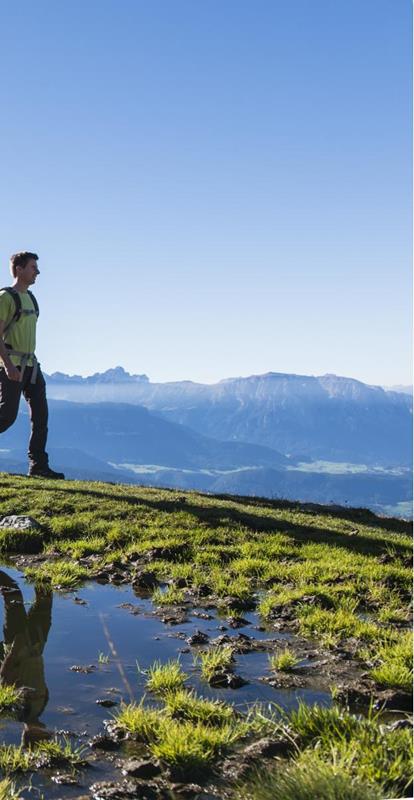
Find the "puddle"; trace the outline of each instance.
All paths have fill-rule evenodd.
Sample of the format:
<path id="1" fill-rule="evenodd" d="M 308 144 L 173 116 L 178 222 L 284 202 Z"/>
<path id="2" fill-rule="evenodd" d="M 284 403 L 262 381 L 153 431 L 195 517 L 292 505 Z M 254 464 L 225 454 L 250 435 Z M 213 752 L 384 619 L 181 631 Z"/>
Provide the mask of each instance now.
<path id="1" fill-rule="evenodd" d="M 6 566 L 0 572 L 2 584 L 8 583 L 10 590 L 2 590 L 3 599 L 0 603 L 0 622 L 3 632 L 0 672 L 0 681 L 33 688 L 24 717 L 19 721 L 0 718 L 1 740 L 7 744 L 25 744 L 48 731 L 69 731 L 75 733 L 75 744 L 85 742 L 103 729 L 103 720 L 109 718 L 113 709 L 98 706 L 96 700 L 139 701 L 145 692 L 145 675 L 137 669 L 145 670 L 156 660 L 164 661 L 179 656 L 184 670 L 190 677 L 189 685 L 205 697 L 220 698 L 242 710 L 253 702 L 276 703 L 286 709 L 293 709 L 301 699 L 308 703 L 331 704 L 329 692 L 306 689 L 276 689 L 258 679 L 269 672 L 267 652 L 254 652 L 236 656 L 236 672 L 249 682 L 239 689 L 211 689 L 201 678 L 193 659 L 198 647 L 189 648 L 185 639 L 197 630 L 205 631 L 212 640 L 222 634 L 225 621 L 210 609 L 211 620 L 193 615 L 206 609 L 190 609 L 187 622 L 172 626 L 164 624 L 155 616 L 151 601 L 137 596 L 131 587 L 88 583 L 76 592 L 64 593 L 37 589 L 26 583 L 21 573 Z M 47 797 L 76 797 L 97 780 L 121 778 L 119 770 L 101 756 L 92 766 L 80 773 L 81 790 L 77 787 L 57 786 L 37 773 L 32 775 L 32 789 L 40 787 Z M 258 639 L 289 639 L 291 635 L 269 630 L 256 630 L 259 619 L 255 614 L 246 614 L 247 624 L 240 631 L 229 628 L 224 633 L 232 637 L 241 632 Z M 71 666 L 90 666 L 91 672 L 72 671 Z M 33 797 L 33 792 L 25 789 L 21 796 Z M 27 786 L 27 773 L 21 783 Z"/>

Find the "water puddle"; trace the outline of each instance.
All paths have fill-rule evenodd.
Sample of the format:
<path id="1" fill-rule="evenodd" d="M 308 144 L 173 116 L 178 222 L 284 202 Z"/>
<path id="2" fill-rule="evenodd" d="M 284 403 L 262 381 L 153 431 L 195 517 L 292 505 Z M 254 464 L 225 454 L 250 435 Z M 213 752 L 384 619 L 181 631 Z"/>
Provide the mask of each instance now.
<path id="1" fill-rule="evenodd" d="M 102 733 L 103 723 L 118 706 L 106 707 L 96 701 L 139 701 L 146 692 L 144 671 L 156 660 L 163 662 L 179 656 L 184 670 L 190 677 L 189 684 L 205 697 L 220 698 L 242 710 L 254 702 L 276 703 L 286 709 L 296 707 L 300 699 L 310 703 L 331 704 L 329 692 L 298 688 L 277 689 L 259 679 L 269 673 L 268 652 L 254 652 L 236 655 L 236 671 L 247 683 L 238 689 L 213 689 L 201 680 L 199 666 L 193 662 L 198 648 L 189 646 L 185 640 L 197 630 L 205 632 L 211 640 L 221 635 L 237 636 L 240 631 L 229 629 L 214 609 L 189 609 L 186 622 L 175 625 L 163 624 L 149 599 L 137 596 L 130 586 L 101 585 L 90 582 L 76 592 L 64 593 L 36 588 L 26 582 L 20 572 L 5 566 L 0 572 L 2 601 L 0 609 L 3 642 L 0 646 L 0 683 L 32 688 L 22 719 L 0 718 L 1 737 L 5 744 L 26 745 L 50 733 L 67 731 L 77 744 L 86 743 L 97 733 Z M 91 767 L 79 774 L 83 793 L 94 781 L 119 777 L 119 771 L 111 761 L 100 755 Z M 79 787 L 57 786 L 37 773 L 31 777 L 32 791 L 25 789 L 22 796 L 33 797 L 33 789 L 40 787 L 47 797 L 72 797 L 81 794 Z M 246 623 L 241 632 L 252 638 L 261 640 L 290 639 L 289 635 L 270 630 L 256 630 L 259 620 L 255 614 L 245 614 Z M 21 782 L 27 786 L 26 774 Z"/>

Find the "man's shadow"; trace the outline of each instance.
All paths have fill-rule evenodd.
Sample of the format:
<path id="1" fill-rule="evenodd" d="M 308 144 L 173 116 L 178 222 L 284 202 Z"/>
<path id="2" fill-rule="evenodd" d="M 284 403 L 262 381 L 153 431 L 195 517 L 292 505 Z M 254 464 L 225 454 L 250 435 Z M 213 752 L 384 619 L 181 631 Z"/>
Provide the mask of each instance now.
<path id="1" fill-rule="evenodd" d="M 19 688 L 25 687 L 25 700 L 23 709 L 18 718 L 24 723 L 22 744 L 27 746 L 41 739 L 50 738 L 51 734 L 39 719 L 47 704 L 49 697 L 44 671 L 43 653 L 51 625 L 53 593 L 49 588 L 35 587 L 35 598 L 28 612 L 25 608 L 22 593 L 16 582 L 6 573 L 0 570 L 0 592 L 3 597 L 5 610 L 3 630 L 4 639 L 0 644 L 0 685 L 13 685 Z"/>

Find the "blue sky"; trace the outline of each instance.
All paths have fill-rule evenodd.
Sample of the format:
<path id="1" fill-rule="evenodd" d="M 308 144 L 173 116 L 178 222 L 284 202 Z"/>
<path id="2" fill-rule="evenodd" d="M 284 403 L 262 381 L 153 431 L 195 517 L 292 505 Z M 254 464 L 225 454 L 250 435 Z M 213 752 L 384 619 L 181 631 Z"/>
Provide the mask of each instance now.
<path id="1" fill-rule="evenodd" d="M 1 172 L 0 227 L 4 285 L 8 283 L 7 256 L 18 249 L 33 249 L 40 254 L 38 355 L 44 370 L 86 374 L 118 365 L 156 380 L 189 379 L 210 382 L 229 376 L 276 371 L 309 374 L 337 373 L 380 384 L 410 383 L 411 301 L 411 3 L 406 0 L 99 0 L 67 2 L 17 0 L 3 6 L 0 21 L 1 110 Z"/>

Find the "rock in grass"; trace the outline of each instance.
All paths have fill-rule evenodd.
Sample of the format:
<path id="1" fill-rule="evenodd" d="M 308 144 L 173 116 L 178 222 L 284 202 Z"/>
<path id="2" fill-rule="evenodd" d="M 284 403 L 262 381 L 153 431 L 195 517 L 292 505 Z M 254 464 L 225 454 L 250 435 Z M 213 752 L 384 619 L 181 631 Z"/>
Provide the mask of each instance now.
<path id="1" fill-rule="evenodd" d="M 190 646 L 204 644 L 209 641 L 209 635 L 197 629 L 186 641 Z"/>
<path id="2" fill-rule="evenodd" d="M 90 787 L 90 791 L 94 800 L 129 800 L 129 798 L 134 798 L 134 800 L 161 800 L 170 796 L 170 794 L 166 794 L 162 789 L 155 784 L 150 784 L 146 782 L 125 780 L 118 783 L 105 781 L 96 783 Z"/>
<path id="3" fill-rule="evenodd" d="M 247 620 L 244 618 L 240 616 L 235 616 L 227 619 L 227 622 L 230 628 L 236 629 L 244 626 L 249 624 Z"/>
<path id="4" fill-rule="evenodd" d="M 23 515 L 8 515 L 10 516 L 3 517 L 0 522 L 0 528 L 16 529 L 21 530 L 36 529 L 40 529 L 40 524 L 33 518 L 29 516 Z"/>
<path id="5" fill-rule="evenodd" d="M 55 783 L 59 785 L 71 785 L 78 786 L 79 784 L 78 780 L 73 774 L 69 773 L 61 773 L 57 772 L 56 774 L 52 776 L 51 780 Z"/>
<path id="6" fill-rule="evenodd" d="M 153 778 L 161 773 L 161 768 L 159 764 L 156 760 L 144 759 L 140 760 L 136 759 L 131 759 L 123 763 L 122 770 L 122 774 L 142 779 Z"/>
<path id="7" fill-rule="evenodd" d="M 102 735 L 98 734 L 92 738 L 89 742 L 89 746 L 93 749 L 98 749 L 106 751 L 114 751 L 120 748 L 121 742 L 114 737 L 108 734 L 106 735 Z"/>
<path id="8" fill-rule="evenodd" d="M 404 729 L 412 729 L 413 727 L 413 721 L 409 719 L 400 719 L 396 721 L 387 726 L 387 728 L 391 731 L 399 730 Z"/>
<path id="9" fill-rule="evenodd" d="M 247 684 L 248 682 L 240 676 L 229 671 L 223 670 L 216 670 L 213 674 L 209 680 L 209 685 L 215 688 L 224 688 L 237 689 Z"/>
<path id="10" fill-rule="evenodd" d="M 96 666 L 92 664 L 93 665 L 74 665 L 70 667 L 70 671 L 71 671 L 83 674 L 88 674 L 96 670 Z"/>
<path id="11" fill-rule="evenodd" d="M 103 781 L 90 785 L 90 791 L 94 800 L 126 800 L 126 798 L 136 798 L 141 796 L 137 794 L 135 783 L 128 781 L 124 781 L 121 783 Z"/>
<path id="12" fill-rule="evenodd" d="M 376 693 L 376 702 L 373 709 L 378 709 L 383 708 L 398 711 L 407 711 L 412 712 L 413 708 L 413 696 L 406 692 L 398 690 L 389 689 Z"/>
<path id="13" fill-rule="evenodd" d="M 241 755 L 242 758 L 254 761 L 260 758 L 271 758 L 277 755 L 282 756 L 287 755 L 292 749 L 292 742 L 286 739 L 272 739 L 268 737 L 265 737 L 245 747 Z"/>
<path id="14" fill-rule="evenodd" d="M 143 569 L 138 569 L 133 576 L 132 581 L 132 585 L 134 589 L 147 590 L 149 591 L 153 589 L 158 585 L 158 581 L 155 574 L 151 571 Z"/>
<path id="15" fill-rule="evenodd" d="M 118 701 L 112 700 L 108 698 L 101 698 L 103 699 L 98 699 L 94 702 L 99 705 L 106 708 L 110 708 L 115 706 L 118 705 Z"/>

